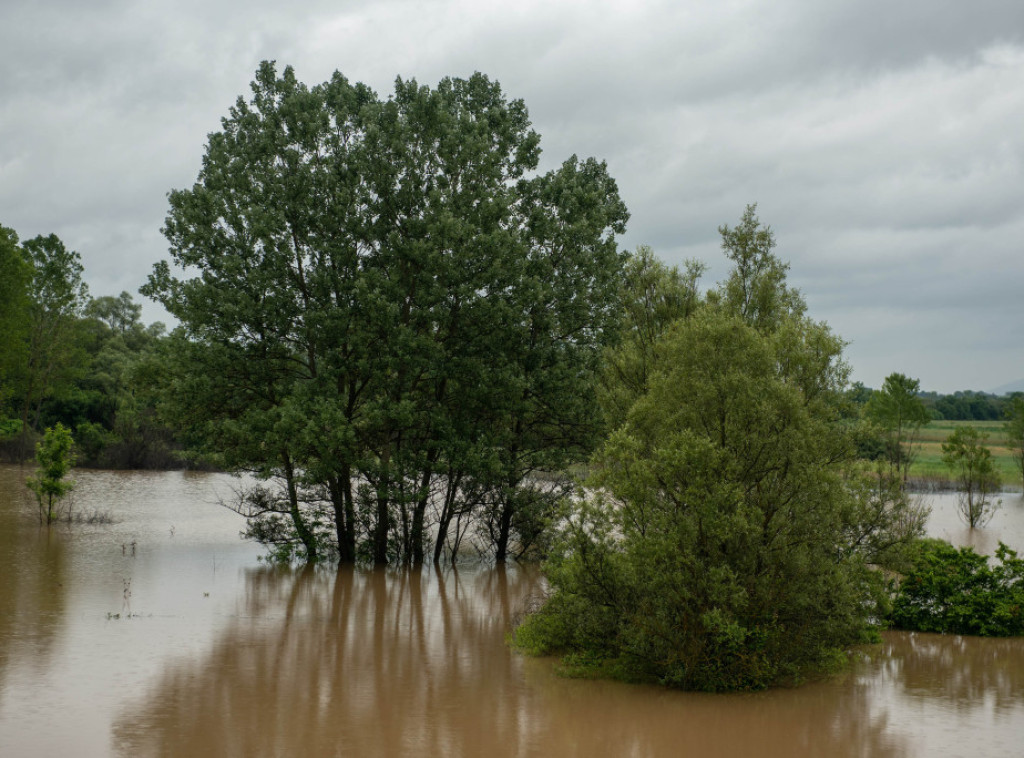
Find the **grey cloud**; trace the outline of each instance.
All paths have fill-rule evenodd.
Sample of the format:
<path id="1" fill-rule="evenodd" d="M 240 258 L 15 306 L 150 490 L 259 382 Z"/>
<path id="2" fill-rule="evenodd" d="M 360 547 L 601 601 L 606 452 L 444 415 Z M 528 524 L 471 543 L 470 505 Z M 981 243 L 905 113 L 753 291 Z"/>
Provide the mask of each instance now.
<path id="1" fill-rule="evenodd" d="M 1017 2 L 813 2 L 809 0 L 558 4 L 535 2 L 308 1 L 286 6 L 267 0 L 243 3 L 27 2 L 7 0 L 0 13 L 0 221 L 25 236 L 54 231 L 82 253 L 94 294 L 135 290 L 166 249 L 160 234 L 168 190 L 194 181 L 206 138 L 249 82 L 261 58 L 292 64 L 307 83 L 323 81 L 336 69 L 387 94 L 396 75 L 432 84 L 442 77 L 484 71 L 526 102 L 543 141 L 545 168 L 574 153 L 605 158 L 633 215 L 623 245 L 647 244 L 672 263 L 694 256 L 709 262 L 708 284 L 726 274 L 716 228 L 736 221 L 747 203 L 757 201 L 761 217 L 775 228 L 794 283 L 805 292 L 815 317 L 827 320 L 848 340 L 857 376 L 876 386 L 890 370 L 908 371 L 930 389 L 982 388 L 1024 377 L 1022 315 L 1016 294 L 1024 283 L 1024 139 L 1018 125 L 1024 121 L 1024 6 Z M 147 303 L 146 318 L 163 316 Z"/>

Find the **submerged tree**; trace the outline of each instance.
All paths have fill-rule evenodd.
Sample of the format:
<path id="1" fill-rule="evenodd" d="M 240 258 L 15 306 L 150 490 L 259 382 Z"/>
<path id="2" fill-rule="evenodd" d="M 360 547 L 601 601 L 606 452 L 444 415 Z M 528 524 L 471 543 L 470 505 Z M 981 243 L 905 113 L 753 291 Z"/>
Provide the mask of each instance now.
<path id="1" fill-rule="evenodd" d="M 960 426 L 952 433 L 942 445 L 942 459 L 953 474 L 958 486 L 959 495 L 958 508 L 961 516 L 970 528 L 984 526 L 992 517 L 999 503 L 992 500 L 992 495 L 999 490 L 1000 482 L 992 459 L 991 452 L 985 445 L 987 435 L 970 426 Z"/>
<path id="2" fill-rule="evenodd" d="M 908 512 L 909 504 L 886 491 L 873 491 L 851 471 L 855 451 L 846 425 L 838 422 L 848 373 L 841 356 L 843 343 L 824 325 L 805 318 L 803 300 L 785 285 L 784 267 L 771 252 L 772 241 L 748 208 L 741 237 L 756 241 L 756 265 L 744 263 L 696 313 L 679 321 L 660 339 L 648 388 L 592 461 L 591 496 L 577 504 L 548 575 L 553 590 L 544 607 L 517 631 L 517 640 L 527 648 L 570 655 L 570 661 L 622 677 L 650 680 L 688 689 L 718 690 L 755 688 L 797 678 L 836 662 L 846 646 L 863 638 L 881 588 L 881 574 L 868 565 L 890 561 L 899 546 L 920 533 L 920 520 Z M 722 235 L 728 246 L 745 245 L 727 228 Z"/>
<path id="3" fill-rule="evenodd" d="M 251 101 L 239 99 L 220 131 L 211 135 L 198 181 L 191 189 L 174 191 L 165 230 L 174 263 L 199 276 L 177 278 L 167 263 L 158 264 L 146 289 L 182 323 L 168 368 L 164 410 L 230 467 L 282 479 L 290 528 L 310 561 L 323 549 L 314 536 L 326 503 L 339 558 L 421 562 L 426 557 L 432 501 L 449 499 L 452 509 L 439 515 L 440 539 L 463 499 L 477 499 L 482 487 L 496 517 L 495 553 L 502 558 L 511 538 L 521 487 L 537 468 L 557 467 L 593 445 L 596 426 L 593 388 L 598 356 L 616 322 L 613 305 L 622 258 L 613 242 L 628 215 L 602 162 L 572 158 L 544 176 L 526 177 L 537 166 L 539 143 L 522 101 L 510 100 L 486 76 L 444 80 L 434 89 L 398 79 L 393 96 L 382 102 L 369 88 L 338 75 L 309 89 L 287 67 L 280 77 L 270 62 L 258 70 Z"/>
<path id="4" fill-rule="evenodd" d="M 65 479 L 74 463 L 73 440 L 70 430 L 59 424 L 51 428 L 47 429 L 41 442 L 37 443 L 36 458 L 39 469 L 36 476 L 27 478 L 26 484 L 35 494 L 39 510 L 40 522 L 49 525 L 61 517 L 63 511 L 62 502 L 74 486 L 74 482 Z"/>

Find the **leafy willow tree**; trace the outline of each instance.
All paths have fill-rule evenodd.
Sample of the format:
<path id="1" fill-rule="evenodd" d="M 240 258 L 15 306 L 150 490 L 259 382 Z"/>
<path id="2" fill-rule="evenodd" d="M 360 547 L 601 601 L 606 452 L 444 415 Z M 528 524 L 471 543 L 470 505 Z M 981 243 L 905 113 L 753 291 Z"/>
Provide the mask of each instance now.
<path id="1" fill-rule="evenodd" d="M 333 550 L 341 560 L 424 561 L 433 504 L 445 503 L 436 514 L 439 543 L 467 499 L 486 507 L 499 560 L 507 554 L 529 478 L 535 470 L 559 465 L 594 443 L 593 385 L 598 355 L 615 323 L 613 304 L 622 259 L 613 241 L 628 215 L 602 162 L 572 158 L 545 175 L 527 177 L 536 168 L 540 145 L 522 101 L 510 100 L 486 76 L 443 80 L 434 90 L 400 78 L 387 101 L 338 74 L 312 89 L 266 62 L 257 73 L 251 100 L 240 98 L 209 141 L 200 175 L 192 189 L 173 191 L 165 230 L 174 264 L 197 276 L 175 276 L 167 262 L 157 265 L 144 292 L 160 300 L 181 323 L 168 356 L 163 411 L 230 468 L 248 470 L 282 486 L 257 490 L 246 507 L 258 535 L 287 544 L 293 538 L 308 561 Z M 334 529 L 323 530 L 324 512 Z"/>
<path id="2" fill-rule="evenodd" d="M 993 501 L 992 495 L 1000 489 L 1000 482 L 990 451 L 985 445 L 987 435 L 970 426 L 960 426 L 952 433 L 942 445 L 942 459 L 953 475 L 957 483 L 959 492 L 959 513 L 971 529 L 985 525 L 993 516 L 998 503 Z"/>
<path id="3" fill-rule="evenodd" d="M 881 593 L 882 576 L 869 565 L 889 562 L 920 530 L 920 519 L 910 512 L 908 503 L 855 474 L 853 441 L 840 415 L 848 371 L 842 359 L 843 342 L 824 325 L 806 318 L 803 300 L 785 284 L 785 266 L 773 256 L 774 238 L 757 220 L 750 207 L 737 230 L 722 227 L 723 245 L 737 266 L 728 279 L 690 314 L 677 320 L 657 342 L 647 388 L 592 461 L 591 495 L 576 505 L 548 571 L 552 590 L 544 607 L 517 631 L 517 641 L 530 650 L 564 654 L 569 664 L 633 679 L 654 680 L 685 689 L 720 690 L 757 688 L 800 677 L 834 663 L 847 645 L 862 639 Z"/>
<path id="4" fill-rule="evenodd" d="M 1024 482 L 1024 394 L 1017 393 L 1010 398 L 1006 412 L 1007 420 L 1004 426 L 1007 439 L 1007 443 L 1017 467 L 1021 474 L 1022 485 Z"/>
<path id="5" fill-rule="evenodd" d="M 879 428 L 883 437 L 890 474 L 906 483 L 910 467 L 915 457 L 915 443 L 921 427 L 929 422 L 929 413 L 919 396 L 920 388 L 919 380 L 911 378 L 899 373 L 893 373 L 886 378 L 881 389 L 873 393 L 864 409 L 865 417 Z"/>

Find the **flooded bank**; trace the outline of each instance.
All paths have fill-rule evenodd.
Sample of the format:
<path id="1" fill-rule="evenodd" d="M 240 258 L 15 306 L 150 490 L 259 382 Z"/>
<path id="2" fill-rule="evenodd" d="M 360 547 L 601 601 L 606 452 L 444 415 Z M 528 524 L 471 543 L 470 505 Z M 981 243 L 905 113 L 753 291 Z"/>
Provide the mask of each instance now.
<path id="1" fill-rule="evenodd" d="M 1019 755 L 1024 725 L 1024 642 L 898 633 L 860 654 L 849 671 L 835 680 L 764 693 L 712 696 L 557 677 L 550 662 L 518 656 L 505 645 L 506 633 L 543 588 L 538 572 L 528 569 L 389 571 L 279 569 L 260 564 L 258 548 L 239 539 L 240 519 L 214 502 L 230 493 L 233 479 L 211 474 L 78 472 L 77 508 L 109 510 L 117 523 L 40 529 L 16 467 L 0 468 L 0 756 L 281 756 L 285 755 L 606 756 L 894 756 Z M 1010 493 L 990 527 L 972 533 L 957 522 L 954 495 L 932 495 L 931 533 L 990 553 L 1000 538 L 1016 549 L 1024 549 L 1024 501 Z"/>

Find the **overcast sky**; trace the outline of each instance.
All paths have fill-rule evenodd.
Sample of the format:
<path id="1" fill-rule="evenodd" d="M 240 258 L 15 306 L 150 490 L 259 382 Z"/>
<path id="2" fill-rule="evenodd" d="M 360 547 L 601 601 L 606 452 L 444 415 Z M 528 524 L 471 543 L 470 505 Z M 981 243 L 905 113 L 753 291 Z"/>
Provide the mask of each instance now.
<path id="1" fill-rule="evenodd" d="M 545 170 L 573 154 L 604 158 L 632 215 L 622 246 L 650 245 L 670 264 L 692 256 L 710 263 L 709 285 L 726 273 L 716 228 L 737 222 L 746 204 L 756 202 L 815 318 L 827 321 L 846 341 L 855 379 L 875 388 L 894 370 L 919 378 L 928 390 L 991 389 L 1024 378 L 1024 2 L 1017 0 L 709 0 L 602 2 L 336 0 L 234 1 L 3 0 L 0 9 L 0 221 L 25 239 L 52 231 L 81 254 L 92 295 L 137 292 L 155 261 L 168 257 L 161 233 L 169 190 L 193 184 L 207 139 L 265 58 L 294 66 L 299 79 L 313 86 L 338 71 L 387 95 L 397 75 L 434 86 L 440 78 L 483 72 L 500 82 L 508 96 L 524 99 L 542 140 Z M 158 305 L 146 302 L 147 321 L 166 317 Z"/>

